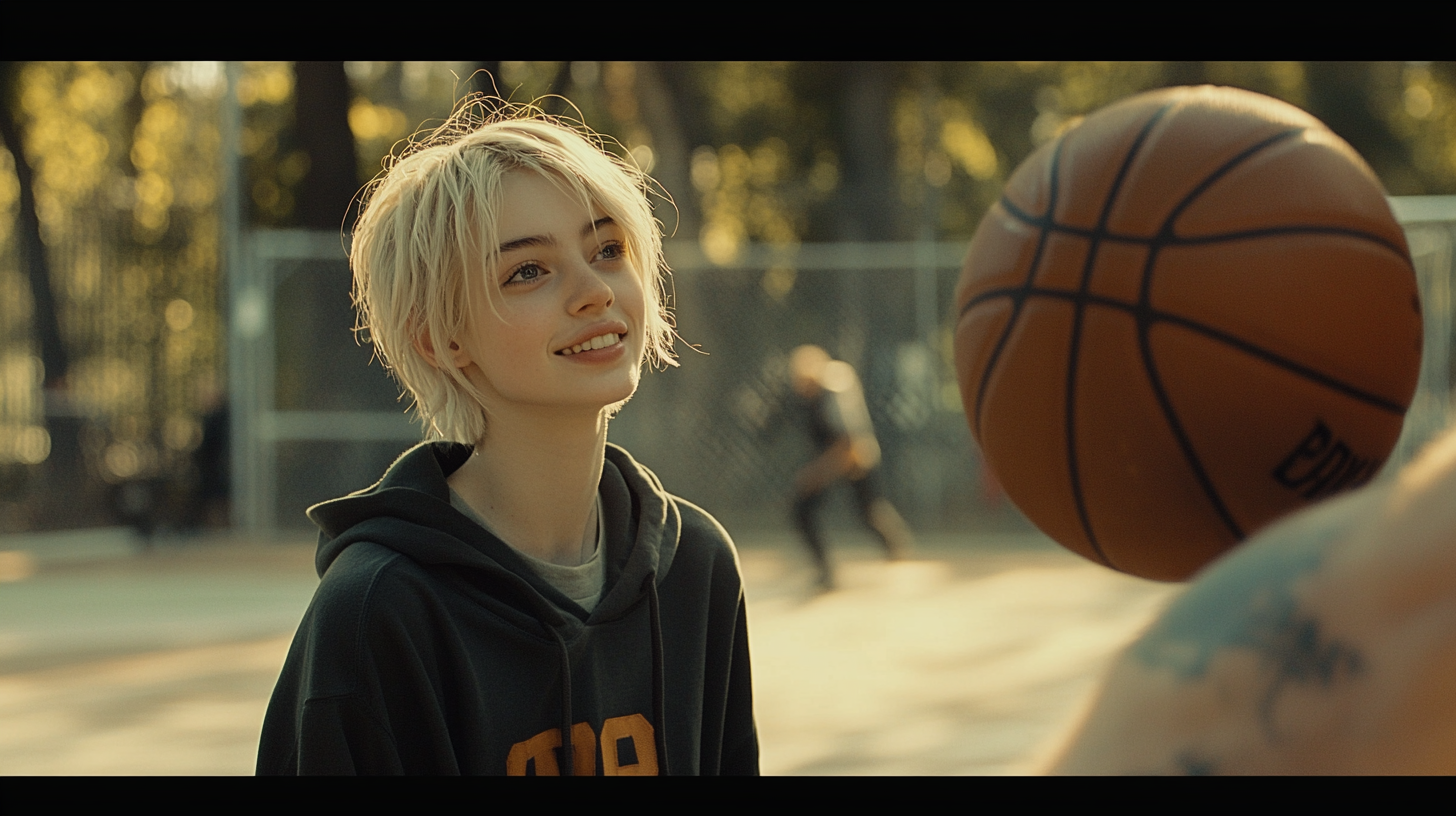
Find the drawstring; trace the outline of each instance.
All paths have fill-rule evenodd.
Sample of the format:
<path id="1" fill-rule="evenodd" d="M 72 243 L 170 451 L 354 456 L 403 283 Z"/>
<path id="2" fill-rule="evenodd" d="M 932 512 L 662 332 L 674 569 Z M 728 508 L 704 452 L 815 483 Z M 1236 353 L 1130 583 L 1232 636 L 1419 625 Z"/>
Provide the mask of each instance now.
<path id="1" fill-rule="evenodd" d="M 669 772 L 665 733 L 666 728 L 663 654 L 659 602 L 655 584 L 655 572 L 650 572 L 644 582 L 644 587 L 649 599 L 653 664 L 653 699 L 655 726 L 654 731 L 659 775 L 668 776 Z"/>
<path id="2" fill-rule="evenodd" d="M 669 776 L 669 769 L 666 742 L 664 662 L 659 601 L 655 584 L 655 573 L 649 573 L 644 582 L 644 589 L 649 599 L 651 645 L 652 649 L 654 739 L 658 762 L 658 775 Z M 574 749 L 572 739 L 572 695 L 569 653 L 563 637 L 555 627 L 548 627 L 556 640 L 561 652 L 562 688 L 562 742 L 563 762 L 562 775 L 574 775 Z"/>
<path id="3" fill-rule="evenodd" d="M 555 627 L 548 627 L 554 636 L 561 651 L 562 691 L 562 736 L 563 764 L 562 775 L 574 775 L 574 753 L 572 739 L 572 695 L 569 653 L 563 637 Z"/>
<path id="4" fill-rule="evenodd" d="M 649 603 L 653 693 L 654 739 L 658 760 L 658 775 L 669 776 L 669 769 L 666 742 L 665 697 L 665 674 L 659 601 L 656 589 L 655 571 L 646 576 L 642 589 L 647 595 Z M 574 775 L 575 767 L 574 745 L 572 739 L 572 688 L 569 651 L 559 628 L 542 623 L 558 643 L 562 678 L 561 725 L 563 757 L 561 775 Z"/>
<path id="5" fill-rule="evenodd" d="M 562 741 L 563 759 L 561 771 L 562 775 L 574 775 L 574 752 L 572 740 L 572 687 L 570 665 L 570 654 L 564 639 L 557 625 L 551 622 L 553 618 L 559 623 L 559 613 L 543 598 L 527 586 L 527 590 L 522 595 L 536 608 L 537 622 L 553 636 L 559 647 L 562 685 L 561 713 L 562 717 Z M 519 577 L 513 576 L 521 583 Z"/>

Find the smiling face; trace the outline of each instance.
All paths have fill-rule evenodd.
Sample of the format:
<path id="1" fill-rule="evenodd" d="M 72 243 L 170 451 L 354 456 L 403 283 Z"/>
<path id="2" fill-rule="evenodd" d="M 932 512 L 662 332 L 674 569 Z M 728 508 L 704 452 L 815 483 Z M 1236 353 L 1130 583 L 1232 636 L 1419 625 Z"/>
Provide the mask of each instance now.
<path id="1" fill-rule="evenodd" d="M 467 331 L 452 344 L 453 360 L 482 394 L 487 415 L 507 413 L 514 408 L 576 408 L 598 410 L 627 400 L 636 390 L 643 360 L 645 300 L 642 278 L 628 253 L 625 231 L 600 209 L 563 190 L 565 186 L 534 172 L 519 169 L 504 175 L 498 225 L 499 259 L 482 272 L 484 285 L 495 288 L 490 299 L 475 285 Z"/>

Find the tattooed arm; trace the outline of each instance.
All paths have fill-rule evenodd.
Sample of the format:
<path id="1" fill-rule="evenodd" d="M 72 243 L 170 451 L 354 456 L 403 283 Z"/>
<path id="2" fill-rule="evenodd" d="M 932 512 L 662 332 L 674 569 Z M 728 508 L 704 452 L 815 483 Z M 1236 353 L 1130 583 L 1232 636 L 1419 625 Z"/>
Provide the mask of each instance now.
<path id="1" fill-rule="evenodd" d="M 1052 770 L 1061 773 L 1443 773 L 1456 773 L 1456 430 L 1433 444 L 1395 479 L 1362 489 L 1276 523 L 1203 572 L 1114 666 L 1106 685 Z"/>

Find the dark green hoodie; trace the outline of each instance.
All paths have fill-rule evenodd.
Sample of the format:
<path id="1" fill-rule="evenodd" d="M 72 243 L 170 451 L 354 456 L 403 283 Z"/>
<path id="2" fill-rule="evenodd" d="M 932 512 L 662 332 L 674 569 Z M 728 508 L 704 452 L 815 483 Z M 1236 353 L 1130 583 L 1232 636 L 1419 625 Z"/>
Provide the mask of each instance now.
<path id="1" fill-rule="evenodd" d="M 742 584 L 735 549 L 725 530 L 703 510 L 664 491 L 656 477 L 619 448 L 608 444 L 600 489 L 606 535 L 605 593 L 591 615 L 529 569 L 515 551 L 450 506 L 446 479 L 471 453 L 464 445 L 428 442 L 405 452 L 376 486 L 314 507 L 308 513 L 321 529 L 316 565 L 322 579 L 291 648 L 265 717 L 257 768 L 259 774 L 757 774 L 758 762 Z"/>

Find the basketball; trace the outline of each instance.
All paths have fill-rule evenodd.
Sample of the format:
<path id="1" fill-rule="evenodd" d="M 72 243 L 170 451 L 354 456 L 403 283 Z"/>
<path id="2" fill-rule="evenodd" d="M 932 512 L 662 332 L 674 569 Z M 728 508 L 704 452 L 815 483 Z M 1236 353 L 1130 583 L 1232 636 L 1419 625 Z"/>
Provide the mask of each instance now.
<path id="1" fill-rule="evenodd" d="M 1009 497 L 1034 524 L 1064 547 L 1116 570 L 1152 579 L 1180 581 L 1279 516 L 1365 482 L 1377 473 L 1397 441 L 1420 369 L 1422 325 L 1417 283 L 1404 236 L 1374 174 L 1356 152 L 1317 119 L 1287 103 L 1244 90 L 1206 86 L 1155 90 L 1109 105 L 1037 150 L 1014 172 L 973 236 L 956 292 L 955 361 L 966 418 L 987 462 Z"/>

